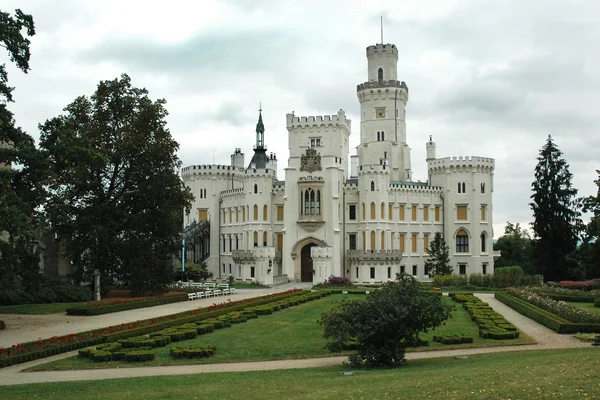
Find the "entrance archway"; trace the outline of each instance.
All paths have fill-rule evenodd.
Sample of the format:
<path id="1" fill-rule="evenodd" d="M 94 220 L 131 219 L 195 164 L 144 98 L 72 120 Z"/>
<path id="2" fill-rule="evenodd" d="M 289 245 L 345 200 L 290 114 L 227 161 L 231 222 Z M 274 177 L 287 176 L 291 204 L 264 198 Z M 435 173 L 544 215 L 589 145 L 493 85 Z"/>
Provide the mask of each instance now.
<path id="1" fill-rule="evenodd" d="M 313 263 L 311 255 L 311 248 L 317 246 L 313 243 L 306 244 L 301 250 L 301 282 L 313 282 Z"/>

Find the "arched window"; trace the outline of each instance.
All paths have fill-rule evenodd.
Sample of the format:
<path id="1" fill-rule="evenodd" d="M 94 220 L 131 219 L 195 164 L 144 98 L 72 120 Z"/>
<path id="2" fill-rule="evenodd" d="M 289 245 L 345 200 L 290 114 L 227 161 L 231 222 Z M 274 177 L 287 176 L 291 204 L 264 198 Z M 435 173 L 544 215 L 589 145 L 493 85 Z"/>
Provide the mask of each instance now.
<path id="1" fill-rule="evenodd" d="M 362 249 L 365 250 L 366 250 L 366 234 L 364 230 L 362 233 Z"/>
<path id="2" fill-rule="evenodd" d="M 375 185 L 374 181 L 371 181 L 371 185 L 369 186 L 371 186 L 371 190 L 372 192 L 375 191 Z"/>
<path id="3" fill-rule="evenodd" d="M 380 133 L 378 130 L 377 135 L 377 141 L 380 141 L 381 139 Z"/>
<path id="4" fill-rule="evenodd" d="M 256 184 L 254 184 L 254 192 L 255 194 L 258 193 L 258 185 Z"/>
<path id="5" fill-rule="evenodd" d="M 383 165 L 383 158 L 380 158 L 379 161 L 380 165 Z"/>
<path id="6" fill-rule="evenodd" d="M 485 183 L 481 183 L 480 186 L 481 190 L 481 194 L 484 194 L 485 192 Z"/>
<path id="7" fill-rule="evenodd" d="M 370 239 L 371 243 L 371 250 L 375 250 L 376 249 L 375 240 L 375 231 L 371 231 Z"/>
<path id="8" fill-rule="evenodd" d="M 381 204 L 380 217 L 381 220 L 385 219 L 385 203 L 382 202 Z"/>
<path id="9" fill-rule="evenodd" d="M 463 229 L 461 229 L 457 232 L 456 237 L 456 252 L 459 253 L 468 253 L 469 249 L 469 240 L 467 232 Z"/>
<path id="10" fill-rule="evenodd" d="M 263 232 L 263 246 L 266 247 L 267 245 L 267 232 L 265 232 L 267 231 Z"/>
<path id="11" fill-rule="evenodd" d="M 259 217 L 258 216 L 259 210 L 258 212 L 258 207 L 255 203 L 253 211 L 253 218 L 254 216 L 253 220 L 255 221 L 258 221 Z"/>
<path id="12" fill-rule="evenodd" d="M 320 214 L 321 209 L 320 204 L 320 190 L 317 190 L 316 203 L 316 214 Z"/>
<path id="13" fill-rule="evenodd" d="M 314 214 L 315 212 L 315 194 L 314 190 L 311 189 L 310 192 L 310 210 L 309 214 Z"/>
<path id="14" fill-rule="evenodd" d="M 203 190 L 204 196 L 205 199 L 206 197 L 206 189 Z"/>
<path id="15" fill-rule="evenodd" d="M 381 82 L 383 81 L 383 70 L 384 69 L 380 68 L 378 70 L 378 81 Z"/>
<path id="16" fill-rule="evenodd" d="M 385 232 L 383 231 L 381 231 L 381 241 L 380 246 L 381 250 L 384 250 L 385 248 Z"/>
<path id="17" fill-rule="evenodd" d="M 373 202 L 371 202 L 370 209 L 370 216 L 371 220 L 375 220 L 376 218 L 376 214 L 375 203 Z"/>
<path id="18" fill-rule="evenodd" d="M 362 204 L 362 210 L 361 219 L 365 220 L 366 218 L 366 207 L 364 201 Z"/>
<path id="19" fill-rule="evenodd" d="M 482 232 L 480 237 L 481 243 L 481 251 L 482 253 L 486 253 L 486 236 L 485 232 Z"/>
<path id="20" fill-rule="evenodd" d="M 263 221 L 267 221 L 268 220 L 267 215 L 268 217 L 268 209 L 267 205 L 264 205 L 263 210 Z"/>
<path id="21" fill-rule="evenodd" d="M 463 181 L 462 186 L 462 193 L 466 193 L 466 185 Z"/>
<path id="22" fill-rule="evenodd" d="M 203 198 L 203 189 L 200 189 L 200 198 Z"/>
<path id="23" fill-rule="evenodd" d="M 254 243 L 254 247 L 258 247 L 258 232 L 256 231 L 255 230 L 253 235 Z"/>
<path id="24" fill-rule="evenodd" d="M 381 134 L 381 141 L 385 141 L 384 131 L 382 131 Z"/>
<path id="25" fill-rule="evenodd" d="M 461 184 L 459 181 L 458 186 L 458 193 L 461 193 Z"/>

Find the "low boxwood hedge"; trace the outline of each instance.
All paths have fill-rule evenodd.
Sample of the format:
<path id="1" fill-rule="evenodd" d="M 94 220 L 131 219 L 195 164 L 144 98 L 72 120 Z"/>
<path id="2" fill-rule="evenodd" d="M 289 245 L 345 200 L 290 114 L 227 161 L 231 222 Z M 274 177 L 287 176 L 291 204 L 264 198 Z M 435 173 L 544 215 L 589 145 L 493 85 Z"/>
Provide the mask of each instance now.
<path id="1" fill-rule="evenodd" d="M 438 342 L 444 344 L 454 344 L 469 343 L 473 343 L 473 337 L 465 334 L 444 334 L 440 335 L 433 335 L 433 341 Z"/>
<path id="2" fill-rule="evenodd" d="M 557 294 L 543 293 L 543 295 L 557 301 L 576 302 L 594 303 L 597 298 L 594 296 L 585 296 L 565 295 Z"/>
<path id="3" fill-rule="evenodd" d="M 200 358 L 209 357 L 213 356 L 216 350 L 216 346 L 212 345 L 193 345 L 189 346 L 172 346 L 170 353 L 174 358 Z"/>
<path id="4" fill-rule="evenodd" d="M 160 305 L 189 300 L 186 294 L 178 294 L 159 298 L 153 298 L 136 301 L 132 301 L 116 304 L 93 304 L 85 306 L 67 308 L 66 313 L 69 315 L 81 315 L 86 316 L 99 315 L 116 312 Z"/>
<path id="5" fill-rule="evenodd" d="M 593 305 L 595 306 L 593 307 L 600 307 L 600 298 L 599 298 L 595 300 Z"/>
<path id="6" fill-rule="evenodd" d="M 451 293 L 450 296 L 455 301 L 462 304 L 464 309 L 468 312 L 471 318 L 479 327 L 479 336 L 485 339 L 504 340 L 517 338 L 519 335 L 519 330 L 513 325 L 506 321 L 502 315 L 494 311 L 489 305 L 470 293 Z M 457 344 L 456 338 L 447 339 L 448 344 Z"/>

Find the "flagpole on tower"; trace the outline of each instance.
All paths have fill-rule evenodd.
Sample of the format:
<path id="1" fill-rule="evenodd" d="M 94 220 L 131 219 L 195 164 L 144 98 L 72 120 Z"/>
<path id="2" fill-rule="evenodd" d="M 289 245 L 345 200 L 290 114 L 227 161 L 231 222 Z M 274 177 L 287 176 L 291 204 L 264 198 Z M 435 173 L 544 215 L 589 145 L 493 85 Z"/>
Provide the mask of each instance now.
<path id="1" fill-rule="evenodd" d="M 381 43 L 383 46 L 384 41 L 383 43 L 383 17 L 381 14 Z"/>

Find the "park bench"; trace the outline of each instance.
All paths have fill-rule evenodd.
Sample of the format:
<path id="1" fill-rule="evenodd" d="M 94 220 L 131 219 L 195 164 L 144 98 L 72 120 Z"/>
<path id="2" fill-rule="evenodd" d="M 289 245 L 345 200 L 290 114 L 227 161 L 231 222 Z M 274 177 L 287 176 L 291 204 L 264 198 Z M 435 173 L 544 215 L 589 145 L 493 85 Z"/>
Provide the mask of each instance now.
<path id="1" fill-rule="evenodd" d="M 214 289 L 216 287 L 216 283 L 212 282 L 205 282 L 203 286 L 204 287 L 211 289 Z"/>
<path id="2" fill-rule="evenodd" d="M 215 289 L 213 292 L 214 296 L 218 296 L 222 294 L 222 291 L 219 289 Z"/>
<path id="3" fill-rule="evenodd" d="M 196 292 L 196 298 L 199 299 L 204 298 L 205 296 L 205 292 L 201 291 L 202 292 Z"/>
<path id="4" fill-rule="evenodd" d="M 196 293 L 188 293 L 188 301 L 191 300 L 195 300 L 197 298 Z"/>
<path id="5" fill-rule="evenodd" d="M 229 289 L 229 284 L 227 283 L 220 283 L 216 285 L 217 289 Z"/>

